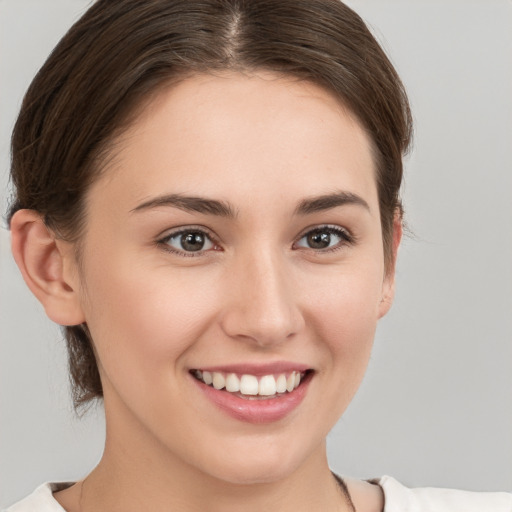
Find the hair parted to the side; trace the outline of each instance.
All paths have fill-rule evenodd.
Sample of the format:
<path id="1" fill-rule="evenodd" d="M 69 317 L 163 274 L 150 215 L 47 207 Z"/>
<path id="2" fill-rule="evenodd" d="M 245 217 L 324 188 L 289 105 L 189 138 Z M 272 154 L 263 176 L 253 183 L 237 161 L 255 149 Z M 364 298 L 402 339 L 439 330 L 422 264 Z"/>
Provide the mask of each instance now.
<path id="1" fill-rule="evenodd" d="M 11 176 L 14 187 L 14 200 L 8 213 L 8 220 L 18 209 L 33 209 L 41 214 L 49 228 L 66 240 L 79 243 L 85 220 L 84 195 L 101 170 L 111 142 L 129 125 L 138 107 L 160 88 L 194 74 L 228 70 L 246 72 L 266 70 L 316 83 L 335 94 L 343 105 L 353 113 L 368 133 L 373 144 L 386 265 L 392 262 L 393 221 L 397 212 L 401 214 L 400 187 L 402 180 L 402 156 L 409 146 L 412 128 L 411 116 L 405 91 L 394 68 L 359 16 L 339 0 L 98 0 L 75 24 L 59 43 L 34 79 L 26 94 L 13 132 Z M 77 407 L 102 396 L 102 387 L 87 325 L 65 327 L 74 400 Z"/>

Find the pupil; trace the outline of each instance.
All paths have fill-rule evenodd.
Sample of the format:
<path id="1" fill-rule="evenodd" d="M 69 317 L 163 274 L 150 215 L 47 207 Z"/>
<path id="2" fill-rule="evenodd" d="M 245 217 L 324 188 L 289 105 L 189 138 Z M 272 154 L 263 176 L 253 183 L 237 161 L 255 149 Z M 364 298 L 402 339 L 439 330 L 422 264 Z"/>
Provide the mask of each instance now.
<path id="1" fill-rule="evenodd" d="M 331 234 L 324 232 L 316 232 L 308 235 L 308 242 L 311 248 L 320 249 L 325 248 L 329 246 L 331 241 Z"/>
<path id="2" fill-rule="evenodd" d="M 202 249 L 205 243 L 204 235 L 201 233 L 195 232 L 197 233 L 189 233 L 181 235 L 181 243 L 183 248 L 188 251 L 197 251 Z"/>

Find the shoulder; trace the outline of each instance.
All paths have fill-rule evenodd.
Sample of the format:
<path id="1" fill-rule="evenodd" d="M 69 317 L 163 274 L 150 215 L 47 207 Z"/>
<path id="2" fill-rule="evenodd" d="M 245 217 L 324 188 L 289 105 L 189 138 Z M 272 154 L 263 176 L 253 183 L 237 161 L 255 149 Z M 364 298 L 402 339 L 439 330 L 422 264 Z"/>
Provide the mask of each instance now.
<path id="1" fill-rule="evenodd" d="M 66 512 L 53 497 L 53 492 L 65 489 L 71 485 L 71 483 L 45 483 L 37 488 L 34 492 L 22 500 L 2 511 L 3 512 Z"/>
<path id="2" fill-rule="evenodd" d="M 512 494 L 504 492 L 474 492 L 458 490 L 437 488 L 407 488 L 392 477 L 386 476 L 371 482 L 377 484 L 383 489 L 385 503 L 384 512 L 452 512 L 456 511 L 473 512 L 512 512 Z"/>

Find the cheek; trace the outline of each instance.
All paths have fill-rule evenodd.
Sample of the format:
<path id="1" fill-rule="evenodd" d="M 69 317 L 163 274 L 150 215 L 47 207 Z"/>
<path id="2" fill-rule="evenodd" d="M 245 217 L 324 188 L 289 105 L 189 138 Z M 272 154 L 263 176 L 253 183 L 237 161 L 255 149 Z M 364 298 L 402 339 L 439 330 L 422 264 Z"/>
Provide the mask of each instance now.
<path id="1" fill-rule="evenodd" d="M 329 356 L 332 366 L 342 366 L 343 370 L 340 376 L 346 385 L 352 382 L 359 383 L 364 373 L 370 355 L 379 314 L 382 291 L 382 274 L 379 267 L 362 264 L 359 268 L 341 269 L 338 275 L 333 275 L 323 283 L 318 283 L 317 290 L 315 297 L 309 296 L 310 323 L 315 331 L 314 338 L 318 340 L 319 348 L 329 351 Z"/>
<path id="2" fill-rule="evenodd" d="M 101 259 L 91 262 L 86 273 L 87 295 L 94 298 L 94 302 L 89 302 L 86 308 L 86 317 L 102 369 L 112 381 L 127 375 L 134 377 L 139 374 L 139 382 L 148 382 L 159 375 L 165 375 L 167 380 L 173 376 L 168 367 L 179 367 L 182 358 L 201 335 L 214 312 L 214 306 L 217 302 L 212 295 L 213 286 L 205 280 L 205 276 L 197 275 L 193 280 L 190 272 L 171 272 L 166 266 L 149 271 L 146 265 L 115 258 L 116 265 L 110 267 L 101 264 Z"/>
<path id="3" fill-rule="evenodd" d="M 316 421 L 325 436 L 347 408 L 358 390 L 365 373 L 372 349 L 377 321 L 382 288 L 382 275 L 376 265 L 357 268 L 351 265 L 332 274 L 315 280 L 315 291 L 308 294 L 304 311 L 307 311 L 308 337 L 315 345 L 315 353 L 320 356 L 318 379 L 314 383 L 319 389 L 312 406 L 318 413 Z"/>

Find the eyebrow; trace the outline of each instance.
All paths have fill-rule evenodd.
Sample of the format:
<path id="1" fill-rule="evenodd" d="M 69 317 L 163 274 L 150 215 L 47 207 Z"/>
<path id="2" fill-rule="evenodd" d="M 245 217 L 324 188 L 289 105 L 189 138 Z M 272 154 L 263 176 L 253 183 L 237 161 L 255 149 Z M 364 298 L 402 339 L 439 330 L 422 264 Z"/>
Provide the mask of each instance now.
<path id="1" fill-rule="evenodd" d="M 347 205 L 354 205 L 361 206 L 370 212 L 370 208 L 367 202 L 361 197 L 353 193 L 344 191 L 340 191 L 332 194 L 328 194 L 305 199 L 301 201 L 296 209 L 295 213 L 299 215 L 306 215 L 335 208 L 336 207 Z"/>
<path id="2" fill-rule="evenodd" d="M 131 210 L 131 212 L 143 211 L 163 206 L 179 208 L 179 209 L 229 218 L 236 218 L 237 214 L 229 203 L 222 201 L 194 196 L 186 196 L 179 194 L 170 194 L 156 197 L 144 202 Z M 295 215 L 306 215 L 335 208 L 340 206 L 349 205 L 358 205 L 370 211 L 368 203 L 361 197 L 353 193 L 344 191 L 304 199 L 300 202 L 295 211 Z"/>
<path id="3" fill-rule="evenodd" d="M 236 211 L 227 203 L 222 201 L 192 196 L 186 196 L 179 194 L 169 194 L 156 197 L 145 202 L 132 209 L 131 212 L 142 211 L 158 207 L 165 206 L 178 208 L 184 210 L 230 218 L 236 218 Z"/>

